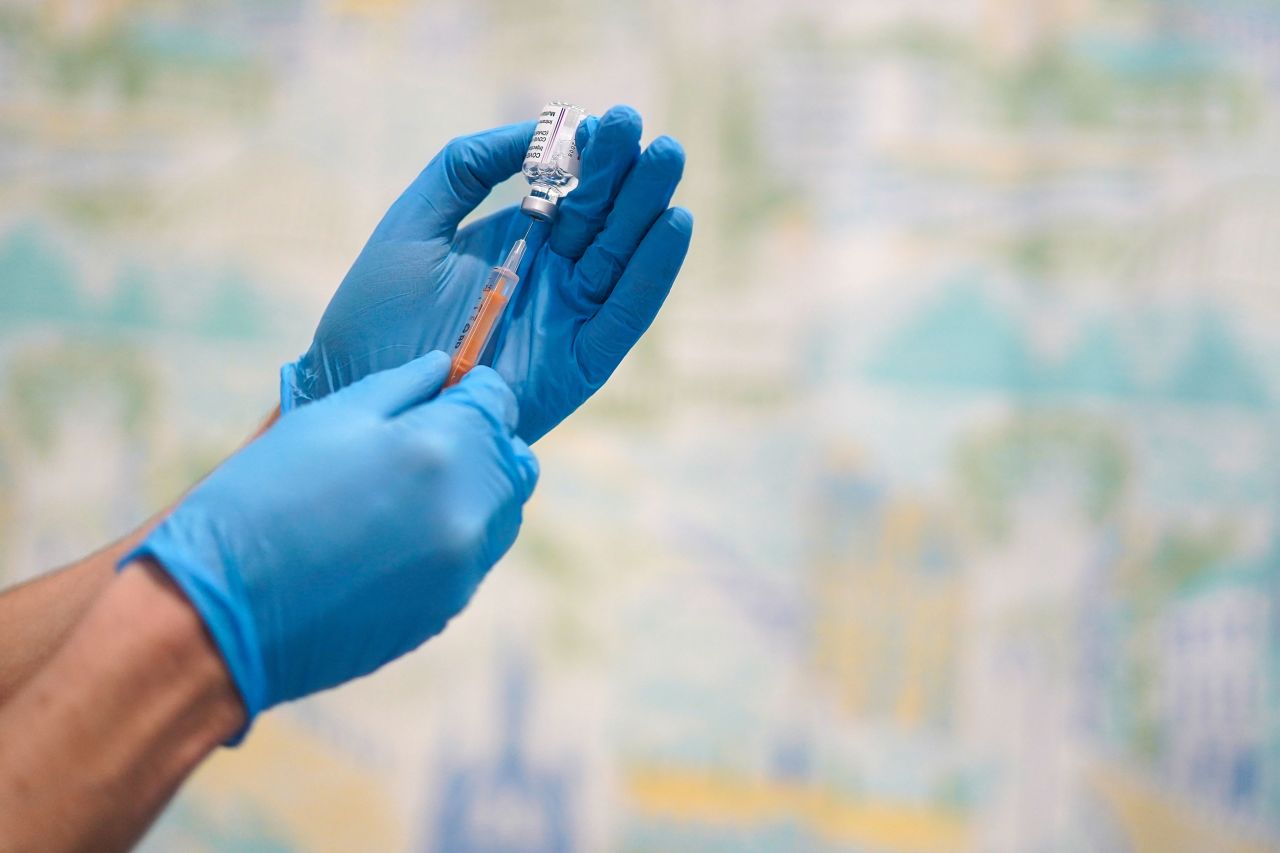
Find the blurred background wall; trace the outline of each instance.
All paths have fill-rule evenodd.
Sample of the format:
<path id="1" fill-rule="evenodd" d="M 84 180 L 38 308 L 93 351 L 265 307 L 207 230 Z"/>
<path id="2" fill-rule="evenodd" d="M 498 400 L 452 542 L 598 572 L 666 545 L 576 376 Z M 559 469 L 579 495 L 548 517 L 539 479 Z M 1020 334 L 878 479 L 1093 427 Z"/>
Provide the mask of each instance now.
<path id="1" fill-rule="evenodd" d="M 178 796 L 143 847 L 160 851 L 1262 850 L 1280 843 L 1280 503 L 1280 6 L 1270 0 L 872 0 L 860 2 L 398 2 L 11 0 L 0 5 L 0 583 L 15 583 L 103 544 L 170 500 L 236 445 L 274 403 L 277 365 L 304 350 L 322 308 L 384 208 L 450 136 L 534 115 L 546 99 L 571 99 L 596 112 L 625 101 L 687 146 L 689 165 L 679 199 L 698 219 L 693 252 L 662 317 L 606 390 L 537 448 L 545 471 L 519 543 L 445 635 L 371 678 L 268 714 L 245 747 L 216 755 Z M 484 210 L 519 197 L 512 182 Z"/>

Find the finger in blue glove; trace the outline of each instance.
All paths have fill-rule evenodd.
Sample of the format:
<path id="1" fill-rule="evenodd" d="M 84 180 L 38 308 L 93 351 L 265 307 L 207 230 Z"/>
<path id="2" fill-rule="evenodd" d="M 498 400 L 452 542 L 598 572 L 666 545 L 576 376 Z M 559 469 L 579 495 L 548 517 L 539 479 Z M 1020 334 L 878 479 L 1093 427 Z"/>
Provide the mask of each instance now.
<path id="1" fill-rule="evenodd" d="M 494 370 L 478 367 L 454 387 L 440 392 L 450 361 L 443 352 L 433 352 L 395 369 L 373 374 L 322 400 L 285 415 L 276 426 L 232 457 L 191 492 L 121 565 L 152 558 L 172 577 L 202 617 L 242 696 L 249 721 L 266 708 L 367 674 L 437 634 L 470 599 L 485 574 L 515 540 L 523 506 L 536 484 L 539 467 L 525 443 L 511 434 L 519 416 L 515 397 Z"/>
<path id="2" fill-rule="evenodd" d="M 653 321 L 673 283 L 689 247 L 693 219 L 686 210 L 668 207 L 683 171 L 685 152 L 672 138 L 659 137 L 639 155 L 640 116 L 629 107 L 615 107 L 579 128 L 584 170 L 579 187 L 562 202 L 560 219 L 551 229 L 538 225 L 530 238 L 514 300 L 482 361 L 493 366 L 517 394 L 520 416 L 516 434 L 533 443 L 593 395 Z M 518 171 L 535 124 L 527 122 L 453 140 L 434 158 L 386 214 L 327 308 L 308 352 L 281 370 L 281 409 L 321 398 L 374 372 L 398 366 L 426 351 L 453 346 L 489 270 L 529 223 L 514 206 L 459 229 L 460 222 L 496 185 Z"/>

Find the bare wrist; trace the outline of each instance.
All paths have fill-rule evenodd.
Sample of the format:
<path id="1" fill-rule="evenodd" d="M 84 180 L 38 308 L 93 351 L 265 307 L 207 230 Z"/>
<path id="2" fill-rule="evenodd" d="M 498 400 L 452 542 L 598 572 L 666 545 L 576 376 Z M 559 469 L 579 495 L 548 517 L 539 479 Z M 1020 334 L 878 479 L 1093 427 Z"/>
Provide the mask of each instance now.
<path id="1" fill-rule="evenodd" d="M 160 673 L 167 670 L 182 682 L 184 698 L 196 709 L 191 734 L 199 741 L 208 740 L 210 748 L 223 742 L 244 725 L 245 711 L 231 676 L 199 615 L 178 587 L 158 565 L 145 558 L 128 565 L 117 580 L 120 603 L 110 610 L 120 619 L 145 618 L 148 624 L 141 629 L 144 635 L 138 639 L 153 648 L 153 664 Z"/>
<path id="2" fill-rule="evenodd" d="M 79 850 L 124 850 L 131 846 L 185 778 L 209 753 L 244 725 L 245 713 L 232 679 L 196 611 L 157 565 L 140 560 L 115 577 L 54 658 L 0 712 L 0 837 L 16 849 Z"/>

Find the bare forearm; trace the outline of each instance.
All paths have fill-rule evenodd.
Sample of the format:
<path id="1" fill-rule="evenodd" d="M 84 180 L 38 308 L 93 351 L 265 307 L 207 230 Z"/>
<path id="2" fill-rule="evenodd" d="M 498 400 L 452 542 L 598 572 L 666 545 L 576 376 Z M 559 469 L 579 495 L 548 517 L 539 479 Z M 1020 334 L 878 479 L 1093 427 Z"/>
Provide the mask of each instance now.
<path id="1" fill-rule="evenodd" d="M 138 564 L 113 578 L 60 649 L 12 701 L 0 709 L 0 851 L 123 850 L 136 841 L 184 779 L 209 752 L 243 725 L 243 710 L 230 678 L 197 615 L 159 568 Z"/>
<path id="2" fill-rule="evenodd" d="M 0 706 L 4 705 L 51 657 L 114 577 L 116 563 L 148 533 L 162 514 L 155 517 L 124 538 L 78 562 L 27 582 L 0 595 Z"/>
<path id="3" fill-rule="evenodd" d="M 0 595 L 0 706 L 4 705 L 53 655 L 112 580 L 118 561 L 135 547 L 173 507 L 167 507 L 125 537 L 76 563 L 36 578 Z M 247 441 L 251 441 L 275 423 L 279 416 L 278 408 L 260 426 Z"/>

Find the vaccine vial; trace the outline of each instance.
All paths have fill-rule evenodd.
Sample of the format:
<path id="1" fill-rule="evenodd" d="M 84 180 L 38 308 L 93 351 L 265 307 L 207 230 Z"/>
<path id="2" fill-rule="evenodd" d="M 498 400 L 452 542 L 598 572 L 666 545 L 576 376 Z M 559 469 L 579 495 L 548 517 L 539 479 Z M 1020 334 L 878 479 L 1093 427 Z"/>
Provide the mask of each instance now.
<path id="1" fill-rule="evenodd" d="M 536 219 L 552 222 L 556 218 L 558 201 L 578 184 L 581 159 L 576 143 L 576 130 L 587 114 L 581 107 L 561 102 L 553 102 L 546 105 L 540 113 L 535 131 L 523 163 L 522 171 L 531 186 L 530 194 L 521 201 L 521 210 Z"/>

